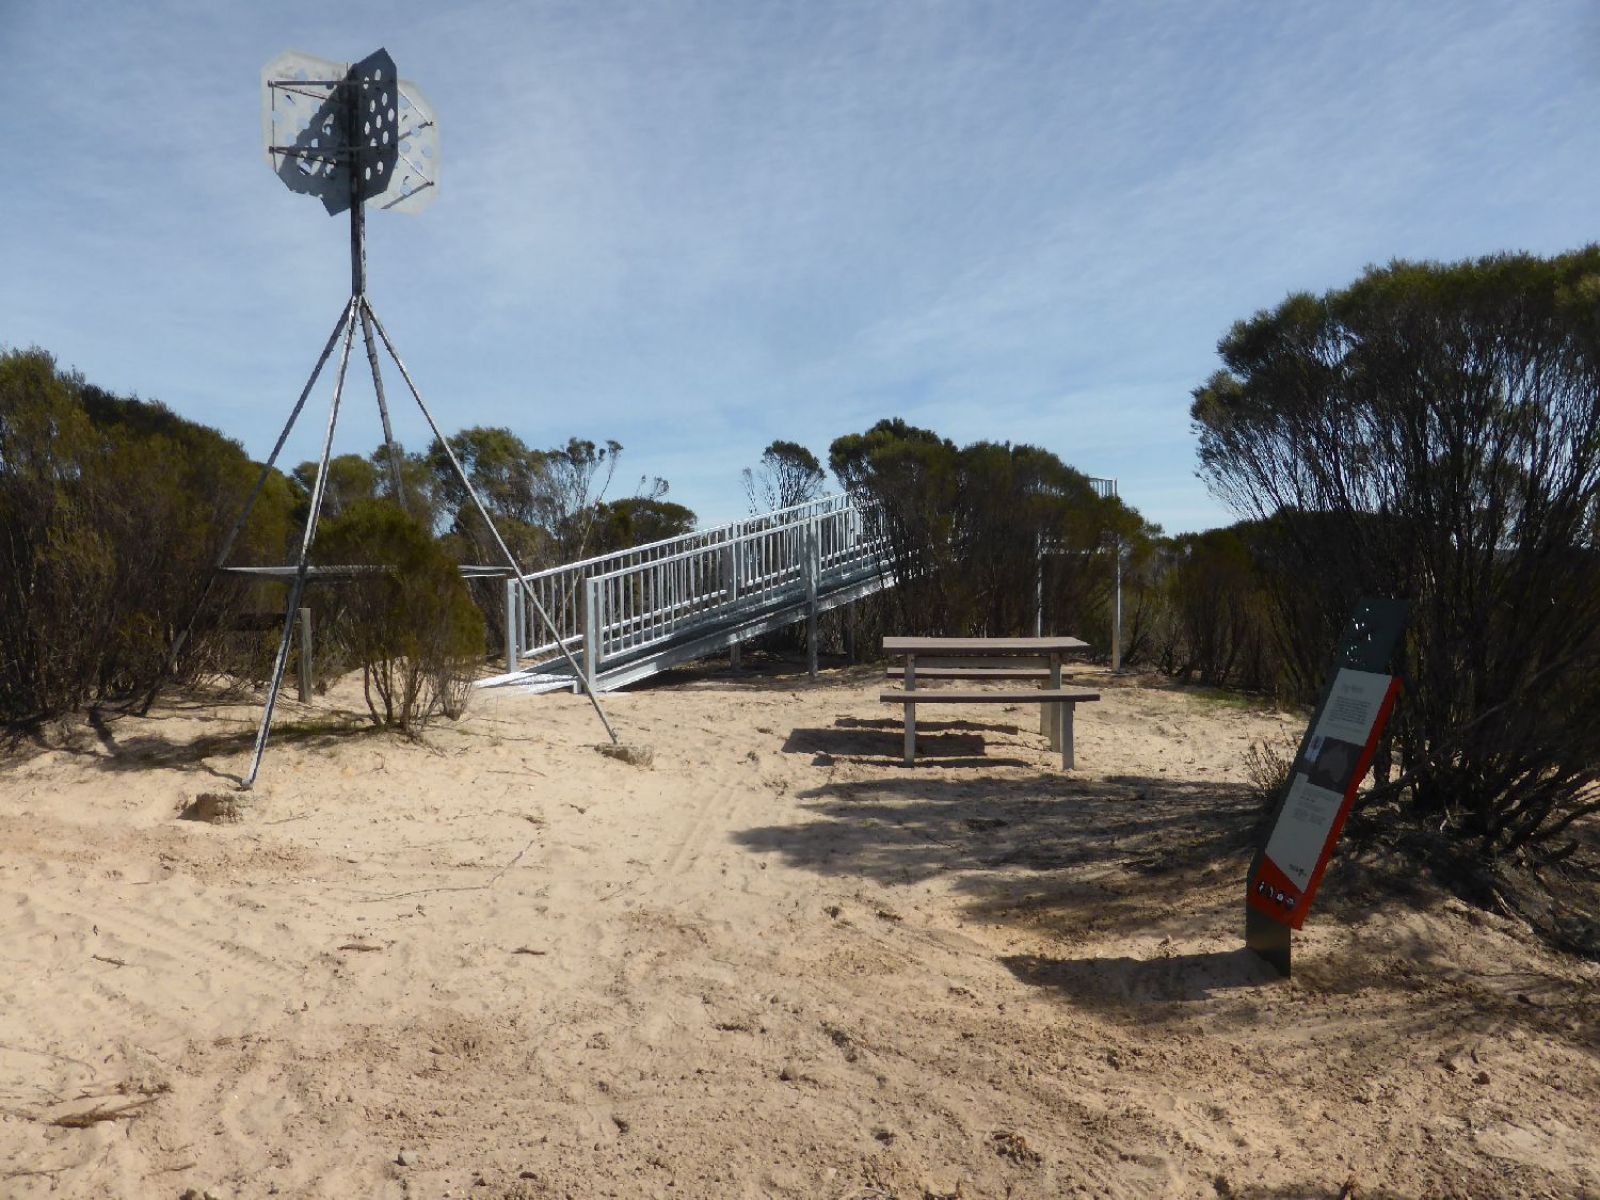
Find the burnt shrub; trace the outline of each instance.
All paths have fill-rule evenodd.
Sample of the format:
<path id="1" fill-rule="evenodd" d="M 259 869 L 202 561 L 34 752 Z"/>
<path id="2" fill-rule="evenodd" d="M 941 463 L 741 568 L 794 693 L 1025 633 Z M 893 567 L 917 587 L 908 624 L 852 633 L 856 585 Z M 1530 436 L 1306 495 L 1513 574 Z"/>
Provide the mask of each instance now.
<path id="1" fill-rule="evenodd" d="M 1225 368 L 1194 393 L 1201 468 L 1216 493 L 1243 514 L 1266 521 L 1273 536 L 1264 558 L 1289 672 L 1303 701 L 1311 697 L 1354 599 L 1360 595 L 1404 597 L 1412 603 L 1410 627 L 1397 665 L 1408 687 L 1391 726 L 1405 813 L 1484 862 L 1520 859 L 1537 846 L 1544 861 L 1572 857 L 1600 802 L 1600 246 L 1549 259 L 1507 254 L 1453 264 L 1396 262 L 1325 296 L 1298 295 L 1235 326 L 1219 346 Z"/>

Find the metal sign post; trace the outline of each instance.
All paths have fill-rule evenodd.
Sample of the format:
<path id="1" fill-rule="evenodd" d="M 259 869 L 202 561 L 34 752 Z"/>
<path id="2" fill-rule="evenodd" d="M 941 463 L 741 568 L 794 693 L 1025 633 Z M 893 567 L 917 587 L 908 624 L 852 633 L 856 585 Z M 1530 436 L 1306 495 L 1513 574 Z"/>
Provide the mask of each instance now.
<path id="1" fill-rule="evenodd" d="M 1361 784 L 1366 775 L 1399 690 L 1399 680 L 1384 673 L 1403 632 L 1408 609 L 1406 600 L 1365 599 L 1358 605 L 1345 632 L 1329 680 L 1305 734 L 1271 818 L 1267 840 L 1254 856 L 1246 882 L 1245 943 L 1287 978 L 1291 965 L 1291 930 L 1301 928 Z"/>

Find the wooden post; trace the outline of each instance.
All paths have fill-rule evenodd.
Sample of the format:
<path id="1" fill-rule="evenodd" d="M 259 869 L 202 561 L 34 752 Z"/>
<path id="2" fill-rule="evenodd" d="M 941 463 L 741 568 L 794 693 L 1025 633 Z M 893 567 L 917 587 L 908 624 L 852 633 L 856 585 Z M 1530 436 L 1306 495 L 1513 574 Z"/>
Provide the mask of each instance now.
<path id="1" fill-rule="evenodd" d="M 1069 770 L 1075 767 L 1074 736 L 1074 714 L 1075 704 L 1071 702 L 1057 702 L 1052 706 L 1059 710 L 1060 715 L 1057 725 L 1057 732 L 1059 737 L 1062 755 L 1062 765 L 1064 770 Z"/>
<path id="2" fill-rule="evenodd" d="M 1061 734 L 1059 716 L 1060 704 L 1041 703 L 1040 732 L 1048 736 L 1050 749 L 1059 749 L 1061 744 Z M 1061 655 L 1058 650 L 1050 655 L 1050 674 L 1044 685 L 1050 689 L 1057 690 L 1062 687 Z"/>
<path id="3" fill-rule="evenodd" d="M 313 692 L 312 629 L 311 608 L 302 606 L 298 611 L 300 639 L 300 649 L 298 669 L 298 681 L 299 699 L 301 703 L 309 703 Z"/>

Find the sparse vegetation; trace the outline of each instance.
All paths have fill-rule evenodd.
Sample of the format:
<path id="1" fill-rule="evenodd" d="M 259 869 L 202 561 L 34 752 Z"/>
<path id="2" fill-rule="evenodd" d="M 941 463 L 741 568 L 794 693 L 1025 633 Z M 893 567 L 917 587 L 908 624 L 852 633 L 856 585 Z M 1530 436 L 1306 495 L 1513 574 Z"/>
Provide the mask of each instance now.
<path id="1" fill-rule="evenodd" d="M 278 626 L 266 614 L 283 611 L 281 585 L 211 577 L 211 569 L 261 473 L 239 444 L 156 403 L 113 395 L 58 367 L 48 352 L 0 352 L 0 721 L 27 724 L 93 704 L 147 704 L 169 672 L 181 683 L 222 676 L 254 685 L 264 679 Z M 346 596 L 337 588 L 314 589 L 319 675 L 367 663 L 375 714 L 406 728 L 460 705 L 466 631 L 476 631 L 475 662 L 488 650 L 486 629 L 503 629 L 503 588 L 479 583 L 477 600 L 491 621 L 469 620 L 456 563 L 500 558 L 439 445 L 424 454 L 338 455 L 330 461 L 318 558 L 341 548 L 418 574 L 396 586 L 365 580 Z M 450 440 L 501 533 L 528 569 L 693 528 L 694 513 L 664 499 L 668 485 L 657 479 L 632 497 L 607 502 L 604 497 L 622 446 L 574 439 L 556 450 L 534 451 L 508 430 L 474 428 Z M 237 566 L 290 562 L 306 517 L 317 464 L 302 463 L 288 474 L 272 471 L 229 557 Z M 410 621 L 401 643 L 382 643 L 371 628 L 343 628 L 343 621 L 377 621 L 386 608 Z M 192 615 L 195 628 L 171 657 Z M 359 525 L 367 541 L 340 533 Z M 430 634 L 420 622 L 441 621 Z"/>
<path id="2" fill-rule="evenodd" d="M 1311 695 L 1352 602 L 1361 594 L 1400 596 L 1412 601 L 1411 627 L 1398 665 L 1409 686 L 1394 723 L 1393 743 L 1410 808 L 1495 859 L 1542 843 L 1554 854 L 1572 853 L 1569 830 L 1600 807 L 1600 569 L 1596 542 L 1600 505 L 1600 247 L 1554 259 L 1502 256 L 1448 266 L 1396 263 L 1325 297 L 1293 296 L 1277 309 L 1236 325 L 1219 348 L 1227 368 L 1195 394 L 1202 468 L 1220 495 L 1268 525 L 1273 536 L 1264 576 L 1284 645 L 1286 671 L 1302 699 Z"/>
<path id="3" fill-rule="evenodd" d="M 46 352 L 34 350 L 0 354 L 0 720 L 28 722 L 91 704 L 136 699 L 165 671 L 175 635 L 259 472 L 237 444 L 154 403 L 116 397 L 59 368 Z M 218 635 L 255 600 L 251 586 L 231 582 L 214 590 L 210 610 L 176 667 L 182 678 L 219 668 L 227 647 Z M 237 545 L 241 561 L 279 560 L 292 523 L 293 496 L 287 479 L 272 477 Z"/>
<path id="4" fill-rule="evenodd" d="M 367 500 L 351 506 L 344 514 L 326 522 L 317 540 L 318 554 L 329 562 L 387 567 L 344 584 L 337 592 L 336 636 L 362 670 L 366 701 L 375 722 L 416 735 L 439 713 L 459 717 L 483 651 L 484 623 L 454 563 L 420 521 L 385 501 Z"/>

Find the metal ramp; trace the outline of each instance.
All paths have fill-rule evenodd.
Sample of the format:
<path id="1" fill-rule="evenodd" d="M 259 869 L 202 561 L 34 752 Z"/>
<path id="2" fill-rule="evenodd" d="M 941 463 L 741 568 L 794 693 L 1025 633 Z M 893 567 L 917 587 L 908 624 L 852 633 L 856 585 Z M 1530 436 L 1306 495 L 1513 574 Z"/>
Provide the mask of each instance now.
<path id="1" fill-rule="evenodd" d="M 552 621 L 554 631 L 536 618 L 518 580 L 507 581 L 506 673 L 479 682 L 480 687 L 510 687 L 531 693 L 576 689 L 580 685 L 561 652 L 563 647 L 580 663 L 595 692 L 611 691 L 687 661 L 718 653 L 746 639 L 791 624 L 814 620 L 819 614 L 894 584 L 881 511 L 844 495 L 831 497 L 747 518 L 738 522 L 526 575 L 525 582 Z"/>

